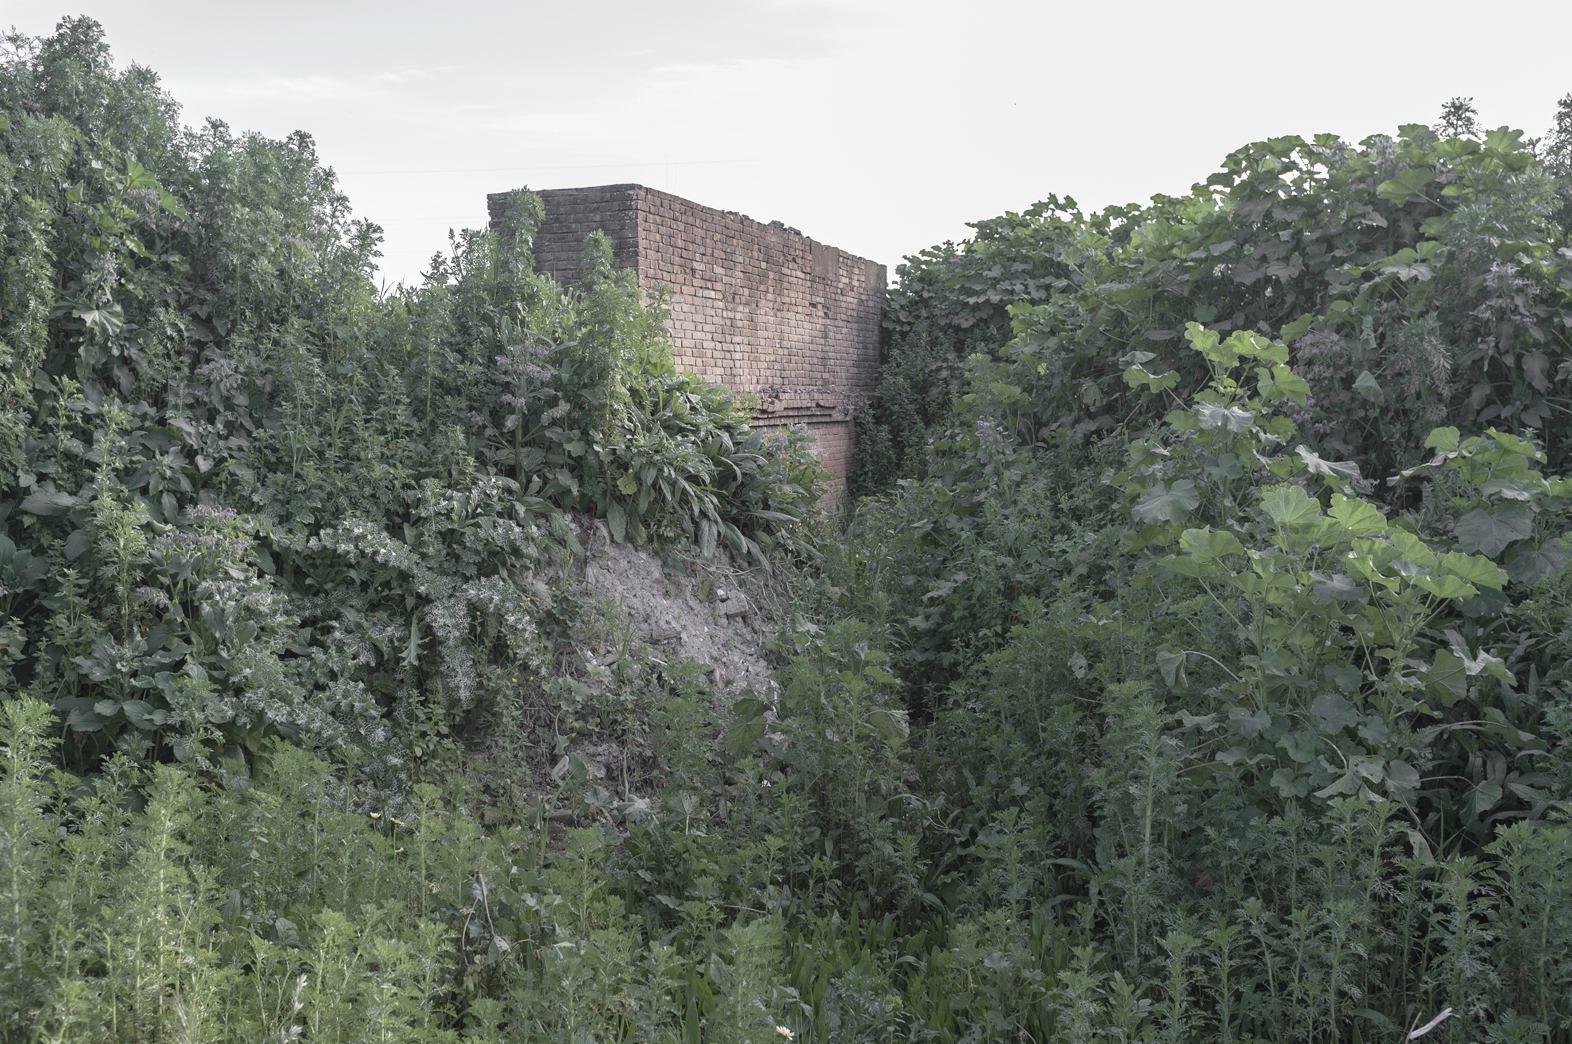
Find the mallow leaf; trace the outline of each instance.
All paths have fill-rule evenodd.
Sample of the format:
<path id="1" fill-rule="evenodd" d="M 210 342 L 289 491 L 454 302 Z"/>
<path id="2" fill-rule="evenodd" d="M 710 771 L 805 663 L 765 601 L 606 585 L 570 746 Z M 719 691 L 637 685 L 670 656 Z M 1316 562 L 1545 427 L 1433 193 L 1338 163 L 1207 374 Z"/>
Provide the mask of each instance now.
<path id="1" fill-rule="evenodd" d="M 1202 429 L 1213 429 L 1225 425 L 1231 431 L 1237 433 L 1245 431 L 1253 423 L 1255 416 L 1254 412 L 1235 406 L 1226 407 L 1211 403 L 1199 403 L 1195 408 L 1195 415 Z"/>
<path id="2" fill-rule="evenodd" d="M 1493 779 L 1487 779 L 1475 787 L 1471 795 L 1471 804 L 1476 815 L 1483 815 L 1501 801 L 1503 794 L 1503 789 L 1500 783 Z"/>
<path id="3" fill-rule="evenodd" d="M 1459 519 L 1453 531 L 1464 551 L 1481 553 L 1492 559 L 1498 557 L 1512 542 L 1530 537 L 1533 532 L 1532 512 L 1525 504 L 1509 501 L 1488 508 L 1477 508 Z"/>
<path id="4" fill-rule="evenodd" d="M 1433 172 L 1420 168 L 1413 168 L 1399 173 L 1392 179 L 1377 185 L 1377 194 L 1379 198 L 1392 201 L 1401 204 L 1422 193 L 1425 187 L 1435 180 Z"/>
<path id="5" fill-rule="evenodd" d="M 1323 722 L 1319 730 L 1324 734 L 1333 735 L 1346 728 L 1356 726 L 1359 720 L 1359 714 L 1352 704 L 1343 696 L 1333 693 L 1320 695 L 1312 703 L 1311 712 Z"/>
<path id="6" fill-rule="evenodd" d="M 1200 503 L 1193 479 L 1179 479 L 1170 486 L 1166 483 L 1160 482 L 1139 499 L 1132 509 L 1132 514 L 1137 520 L 1151 524 L 1165 521 L 1179 523 Z"/>
<path id="7" fill-rule="evenodd" d="M 766 731 L 766 713 L 768 709 L 762 700 L 751 697 L 745 697 L 736 701 L 732 707 L 733 718 L 726 732 L 723 745 L 728 753 L 739 757 L 750 751 Z"/>
<path id="8" fill-rule="evenodd" d="M 1458 452 L 1460 444 L 1460 431 L 1455 427 L 1440 427 L 1432 430 L 1424 444 L 1425 448 L 1432 448 L 1443 454 Z"/>
<path id="9" fill-rule="evenodd" d="M 1351 601 L 1363 599 L 1366 592 L 1363 586 L 1346 575 L 1340 573 L 1326 574 L 1319 571 L 1311 571 L 1314 593 L 1317 599 Z"/>
<path id="10" fill-rule="evenodd" d="M 1330 515 L 1352 533 L 1359 535 L 1369 535 L 1385 533 L 1387 526 L 1387 519 L 1377 508 L 1365 501 L 1335 493 L 1331 497 Z"/>
<path id="11" fill-rule="evenodd" d="M 1273 521 L 1283 525 L 1309 524 L 1316 521 L 1322 517 L 1319 503 L 1309 496 L 1302 487 L 1290 484 L 1275 486 L 1262 496 L 1262 507 Z"/>
<path id="12" fill-rule="evenodd" d="M 1418 789 L 1421 779 L 1417 770 L 1404 761 L 1393 759 L 1387 763 L 1386 786 L 1388 794 L 1394 798 L 1401 800 L 1411 799 Z"/>
<path id="13" fill-rule="evenodd" d="M 1468 676 L 1464 663 L 1458 656 L 1448 650 L 1438 650 L 1434 658 L 1433 664 L 1423 677 L 1426 692 L 1437 699 L 1443 707 L 1450 707 L 1467 694 Z"/>
<path id="14" fill-rule="evenodd" d="M 1358 480 L 1360 476 L 1358 464 L 1354 462 L 1336 462 L 1326 460 L 1303 445 L 1298 445 L 1295 450 L 1304 461 L 1309 471 L 1315 474 L 1325 475 L 1346 480 Z"/>
<path id="15" fill-rule="evenodd" d="M 1567 552 L 1561 543 L 1552 541 L 1536 547 L 1528 543 L 1517 543 L 1509 550 L 1502 563 L 1513 580 L 1530 585 L 1535 584 L 1541 579 L 1559 574 L 1566 565 Z"/>
<path id="16" fill-rule="evenodd" d="M 1181 535 L 1180 547 L 1198 559 L 1210 559 L 1217 558 L 1227 554 L 1246 554 L 1246 548 L 1232 533 L 1217 531 L 1207 527 L 1203 529 L 1188 529 Z"/>
<path id="17" fill-rule="evenodd" d="M 1156 655 L 1157 662 L 1162 673 L 1166 684 L 1172 689 L 1184 688 L 1187 683 L 1185 667 L 1185 654 L 1181 652 L 1174 652 L 1166 650 L 1159 650 Z"/>
<path id="18" fill-rule="evenodd" d="M 1499 589 L 1508 581 L 1508 574 L 1487 559 L 1476 555 L 1467 555 L 1456 552 L 1449 552 L 1436 558 L 1436 564 L 1447 573 L 1477 586 Z"/>

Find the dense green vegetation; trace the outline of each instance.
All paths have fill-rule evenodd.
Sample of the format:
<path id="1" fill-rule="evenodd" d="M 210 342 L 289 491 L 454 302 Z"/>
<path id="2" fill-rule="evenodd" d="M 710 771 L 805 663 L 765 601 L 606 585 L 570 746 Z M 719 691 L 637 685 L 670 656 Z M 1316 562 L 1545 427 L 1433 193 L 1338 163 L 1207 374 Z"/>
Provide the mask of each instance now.
<path id="1" fill-rule="evenodd" d="M 369 281 L 378 230 L 355 219 L 303 134 L 282 142 L 183 126 L 150 71 L 113 68 L 96 24 L 68 19 L 50 39 L 9 38 L 0 73 L 0 456 L 0 1040 L 763 1041 L 1395 1041 L 1451 1009 L 1425 1040 L 1572 1040 L 1572 704 L 1566 416 L 1572 367 L 1572 97 L 1545 139 L 1477 130 L 1466 103 L 1390 139 L 1279 139 L 1242 148 L 1190 196 L 1085 215 L 1058 200 L 978 225 L 976 239 L 911 258 L 891 302 L 889 360 L 862 435 L 861 500 L 836 521 L 816 516 L 817 472 L 797 441 L 772 445 L 747 428 L 747 405 L 672 369 L 661 322 L 592 236 L 573 290 L 536 275 L 526 249 L 539 203 L 520 191 L 504 230 L 457 235 L 422 286 L 380 295 Z M 663 664 L 635 645 L 591 687 L 562 668 L 571 649 L 620 625 L 571 583 L 574 509 L 683 569 L 703 568 L 719 543 L 781 575 L 796 599 L 773 642 L 778 690 L 720 702 L 695 665 Z M 569 747 L 587 737 L 614 737 L 630 755 L 604 779 Z"/>

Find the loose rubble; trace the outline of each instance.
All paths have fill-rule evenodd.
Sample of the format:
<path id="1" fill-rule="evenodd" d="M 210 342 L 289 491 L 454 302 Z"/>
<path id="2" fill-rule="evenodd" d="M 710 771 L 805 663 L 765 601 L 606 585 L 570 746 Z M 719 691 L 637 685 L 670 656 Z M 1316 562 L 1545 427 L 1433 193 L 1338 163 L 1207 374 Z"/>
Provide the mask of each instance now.
<path id="1" fill-rule="evenodd" d="M 718 549 L 710 562 L 683 560 L 674 567 L 646 549 L 612 541 L 604 521 L 574 520 L 586 553 L 582 564 L 585 595 L 614 609 L 626 624 L 630 638 L 649 645 L 652 662 L 675 665 L 691 660 L 702 664 L 716 691 L 735 698 L 745 690 L 766 691 L 773 685 L 766 658 L 766 638 L 774 612 L 774 600 L 761 575 L 740 567 L 727 548 Z M 619 652 L 615 647 L 583 651 L 604 667 L 612 667 Z"/>

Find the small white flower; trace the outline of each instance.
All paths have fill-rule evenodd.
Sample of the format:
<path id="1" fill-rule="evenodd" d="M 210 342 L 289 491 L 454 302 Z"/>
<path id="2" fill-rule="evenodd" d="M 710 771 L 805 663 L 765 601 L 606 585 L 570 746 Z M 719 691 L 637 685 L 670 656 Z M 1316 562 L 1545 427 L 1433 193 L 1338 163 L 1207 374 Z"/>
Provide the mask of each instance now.
<path id="1" fill-rule="evenodd" d="M 775 1028 L 777 1033 L 785 1039 L 790 1040 L 794 1038 L 794 1034 L 791 1029 L 783 1025 L 777 1025 Z"/>

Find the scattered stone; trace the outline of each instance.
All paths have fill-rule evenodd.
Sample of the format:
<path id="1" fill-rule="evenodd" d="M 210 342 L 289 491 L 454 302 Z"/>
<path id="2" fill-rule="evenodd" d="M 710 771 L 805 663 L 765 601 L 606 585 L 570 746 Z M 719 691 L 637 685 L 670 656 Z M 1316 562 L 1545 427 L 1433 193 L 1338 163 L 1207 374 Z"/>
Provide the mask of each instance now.
<path id="1" fill-rule="evenodd" d="M 764 578 L 736 560 L 726 546 L 718 547 L 712 561 L 692 564 L 680 574 L 666 567 L 658 556 L 631 544 L 613 543 L 605 523 L 577 515 L 573 521 L 587 552 L 584 562 L 584 595 L 616 608 L 625 620 L 632 635 L 657 649 L 649 661 L 662 666 L 692 660 L 713 669 L 713 685 L 734 698 L 747 688 L 766 693 L 772 687 L 765 638 L 770 625 L 761 619 L 761 607 L 770 604 Z M 595 658 L 602 667 L 613 667 L 619 654 L 615 649 Z"/>

